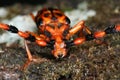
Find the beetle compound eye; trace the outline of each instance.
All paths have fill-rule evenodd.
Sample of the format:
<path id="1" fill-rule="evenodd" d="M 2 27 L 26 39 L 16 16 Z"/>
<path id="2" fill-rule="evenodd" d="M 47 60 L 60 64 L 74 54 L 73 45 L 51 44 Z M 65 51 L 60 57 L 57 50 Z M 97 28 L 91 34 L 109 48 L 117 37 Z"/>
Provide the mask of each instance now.
<path id="1" fill-rule="evenodd" d="M 37 21 L 36 22 L 37 26 L 39 26 L 43 24 L 43 20 L 41 18 Z"/>
<path id="2" fill-rule="evenodd" d="M 69 25 L 71 23 L 69 18 L 67 17 L 66 16 L 66 21 Z"/>

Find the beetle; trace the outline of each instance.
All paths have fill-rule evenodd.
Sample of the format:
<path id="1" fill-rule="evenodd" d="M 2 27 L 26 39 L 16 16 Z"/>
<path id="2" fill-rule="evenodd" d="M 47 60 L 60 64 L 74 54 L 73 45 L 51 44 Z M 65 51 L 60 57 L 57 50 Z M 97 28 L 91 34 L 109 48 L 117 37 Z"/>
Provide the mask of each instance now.
<path id="1" fill-rule="evenodd" d="M 39 29 L 40 34 L 38 34 L 28 31 L 24 32 L 17 29 L 15 26 L 6 24 L 0 23 L 0 28 L 17 34 L 22 37 L 26 40 L 28 40 L 32 42 L 36 42 L 39 46 L 46 47 L 48 47 L 52 49 L 51 54 L 56 58 L 62 58 L 66 56 L 68 51 L 68 47 L 77 45 L 81 44 L 86 41 L 94 40 L 95 39 L 102 38 L 107 34 L 111 34 L 120 32 L 120 24 L 118 24 L 111 26 L 107 27 L 105 30 L 101 31 L 99 31 L 92 33 L 89 28 L 85 25 L 85 21 L 81 20 L 83 21 L 78 22 L 75 26 L 71 27 L 70 26 L 70 20 L 63 12 L 58 9 L 52 8 L 45 8 L 39 11 L 35 17 L 32 13 L 31 16 L 33 20 L 34 20 L 36 24 L 38 29 Z M 26 50 L 27 52 L 28 58 L 27 62 L 26 62 L 24 67 L 26 67 L 30 62 L 34 60 L 27 45 L 27 43 L 25 43 Z M 79 33 L 81 35 L 74 39 L 71 39 L 73 35 L 77 34 L 75 33 Z"/>

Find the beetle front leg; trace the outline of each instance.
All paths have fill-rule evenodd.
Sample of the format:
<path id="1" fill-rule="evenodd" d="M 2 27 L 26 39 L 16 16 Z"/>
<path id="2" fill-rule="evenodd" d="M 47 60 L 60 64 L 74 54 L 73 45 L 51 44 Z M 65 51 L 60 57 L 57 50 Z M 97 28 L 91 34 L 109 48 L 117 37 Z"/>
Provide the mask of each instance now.
<path id="1" fill-rule="evenodd" d="M 18 30 L 15 26 L 11 25 L 9 25 L 1 23 L 0 26 L 0 28 L 8 31 L 12 33 L 13 33 L 17 34 L 23 38 L 32 42 L 38 41 L 37 42 L 39 41 L 39 43 L 41 39 L 42 41 L 46 39 L 44 38 L 40 35 L 38 35 L 32 32 L 27 31 L 25 32 Z M 42 44 L 41 45 L 42 47 Z"/>
<path id="2" fill-rule="evenodd" d="M 23 32 L 19 30 L 14 26 L 13 25 L 9 25 L 1 23 L 0 26 L 0 28 L 8 31 L 12 33 L 18 34 L 20 36 L 26 39 L 29 38 L 30 38 L 30 37 L 29 33 L 25 32 Z"/>
<path id="3" fill-rule="evenodd" d="M 48 46 L 50 45 L 46 42 L 47 37 L 42 35 L 43 34 L 39 35 L 38 35 L 28 31 L 24 32 L 23 32 L 19 30 L 14 26 L 5 24 L 0 24 L 0 28 L 11 32 L 14 33 L 15 33 L 27 40 L 32 41 L 30 42 L 35 42 L 40 46 L 44 46 L 42 47 Z"/>

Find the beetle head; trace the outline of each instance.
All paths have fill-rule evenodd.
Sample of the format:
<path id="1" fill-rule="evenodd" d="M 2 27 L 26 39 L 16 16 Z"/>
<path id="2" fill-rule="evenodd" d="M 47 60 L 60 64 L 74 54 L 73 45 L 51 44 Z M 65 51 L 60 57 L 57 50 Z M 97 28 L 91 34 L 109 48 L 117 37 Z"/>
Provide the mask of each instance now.
<path id="1" fill-rule="evenodd" d="M 62 58 L 66 56 L 67 52 L 66 48 L 66 44 L 63 42 L 60 43 L 56 42 L 55 42 L 54 46 L 54 50 L 52 50 L 52 54 L 57 58 Z"/>

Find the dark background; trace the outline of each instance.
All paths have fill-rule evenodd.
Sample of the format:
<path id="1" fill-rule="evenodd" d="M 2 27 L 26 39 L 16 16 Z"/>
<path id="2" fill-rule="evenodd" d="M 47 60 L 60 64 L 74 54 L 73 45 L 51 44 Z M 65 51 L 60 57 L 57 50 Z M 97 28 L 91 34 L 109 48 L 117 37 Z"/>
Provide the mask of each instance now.
<path id="1" fill-rule="evenodd" d="M 68 0 L 70 1 L 66 0 L 0 0 L 0 7 L 3 6 L 1 7 L 10 6 L 17 3 L 21 4 L 25 4 L 36 5 L 40 5 L 48 7 L 52 7 L 63 8 L 67 8 L 65 7 L 69 8 L 67 7 L 74 9 L 72 8 L 77 8 L 78 3 L 82 2 L 83 1 L 88 1 L 86 0 Z"/>
<path id="2" fill-rule="evenodd" d="M 40 4 L 44 4 L 44 3 L 48 1 L 46 0 L 0 0 L 0 6 L 8 6 L 16 3 L 20 3 L 27 4 L 25 3 L 35 5 Z"/>

